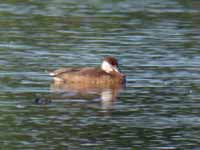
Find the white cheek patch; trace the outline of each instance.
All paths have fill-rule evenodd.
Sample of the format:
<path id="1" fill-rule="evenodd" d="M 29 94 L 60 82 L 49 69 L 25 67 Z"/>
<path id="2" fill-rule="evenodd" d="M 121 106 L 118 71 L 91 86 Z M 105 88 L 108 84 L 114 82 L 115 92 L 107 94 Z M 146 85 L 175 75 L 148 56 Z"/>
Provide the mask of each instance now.
<path id="1" fill-rule="evenodd" d="M 112 65 L 110 65 L 107 61 L 103 61 L 102 66 L 101 64 L 101 69 L 108 73 L 113 71 L 113 69 Z"/>

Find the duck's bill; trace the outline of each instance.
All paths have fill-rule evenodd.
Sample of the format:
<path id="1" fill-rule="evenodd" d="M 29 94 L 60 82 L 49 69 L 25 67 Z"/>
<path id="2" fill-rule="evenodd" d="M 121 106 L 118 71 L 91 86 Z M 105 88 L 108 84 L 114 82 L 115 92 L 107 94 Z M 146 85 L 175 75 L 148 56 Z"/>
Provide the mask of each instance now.
<path id="1" fill-rule="evenodd" d="M 120 72 L 120 70 L 116 67 L 115 67 L 112 69 L 116 72 Z"/>

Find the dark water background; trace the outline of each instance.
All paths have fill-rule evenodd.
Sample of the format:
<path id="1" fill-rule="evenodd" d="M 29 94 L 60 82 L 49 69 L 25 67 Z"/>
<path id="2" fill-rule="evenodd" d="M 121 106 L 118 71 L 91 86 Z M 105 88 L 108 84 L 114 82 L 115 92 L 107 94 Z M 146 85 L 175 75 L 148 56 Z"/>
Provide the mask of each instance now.
<path id="1" fill-rule="evenodd" d="M 35 149 L 39 150 L 46 149 L 89 149 L 100 150 L 104 149 L 129 150 L 166 150 L 177 149 L 200 150 L 200 43 L 200 1 L 196 0 L 75 0 L 7 0 L 0 2 L 0 129 L 0 149 L 23 149 L 30 150 Z M 88 97 L 65 98 L 52 92 L 50 86 L 52 79 L 48 76 L 47 72 L 63 66 L 98 66 L 103 56 L 111 55 L 117 57 L 121 65 L 121 69 L 127 76 L 127 88 L 120 93 L 117 99 L 108 110 L 102 107 L 102 102 L 96 98 Z M 35 104 L 34 99 L 38 96 L 53 100 L 51 104 L 41 105 Z"/>

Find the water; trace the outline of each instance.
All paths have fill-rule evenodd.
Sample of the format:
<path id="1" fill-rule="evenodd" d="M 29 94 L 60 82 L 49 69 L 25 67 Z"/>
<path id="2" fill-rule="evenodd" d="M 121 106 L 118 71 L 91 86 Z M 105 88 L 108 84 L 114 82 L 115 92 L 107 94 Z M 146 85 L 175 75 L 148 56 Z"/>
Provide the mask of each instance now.
<path id="1" fill-rule="evenodd" d="M 181 149 L 196 150 L 200 148 L 200 105 L 199 100 L 200 92 L 200 60 L 200 2 L 193 0 L 157 0 L 139 1 L 127 0 L 123 1 L 99 0 L 88 0 L 84 1 L 78 0 L 71 1 L 67 0 L 32 0 L 28 1 L 22 0 L 11 0 L 0 3 L 0 115 L 0 149 L 104 149 L 131 150 L 146 149 L 162 150 Z M 57 93 L 52 91 L 52 80 L 48 75 L 49 71 L 65 66 L 69 67 L 78 66 L 96 66 L 100 64 L 102 58 L 109 55 L 117 57 L 121 65 L 121 69 L 127 76 L 127 84 L 125 89 L 120 91 L 114 101 L 109 101 L 109 92 L 99 93 L 90 92 L 79 94 L 68 92 Z M 52 101 L 45 104 L 37 104 L 33 101 L 38 97 Z M 108 100 L 102 101 L 102 96 Z"/>

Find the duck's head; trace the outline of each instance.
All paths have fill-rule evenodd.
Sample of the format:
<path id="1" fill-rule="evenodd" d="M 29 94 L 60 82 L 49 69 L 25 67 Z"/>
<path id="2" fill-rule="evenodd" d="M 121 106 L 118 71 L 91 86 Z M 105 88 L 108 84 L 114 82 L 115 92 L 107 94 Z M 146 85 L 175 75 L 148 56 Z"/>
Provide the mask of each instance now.
<path id="1" fill-rule="evenodd" d="M 112 57 L 106 57 L 103 61 L 101 65 L 101 69 L 108 73 L 115 72 L 120 73 L 118 66 L 118 62 L 116 58 Z"/>

